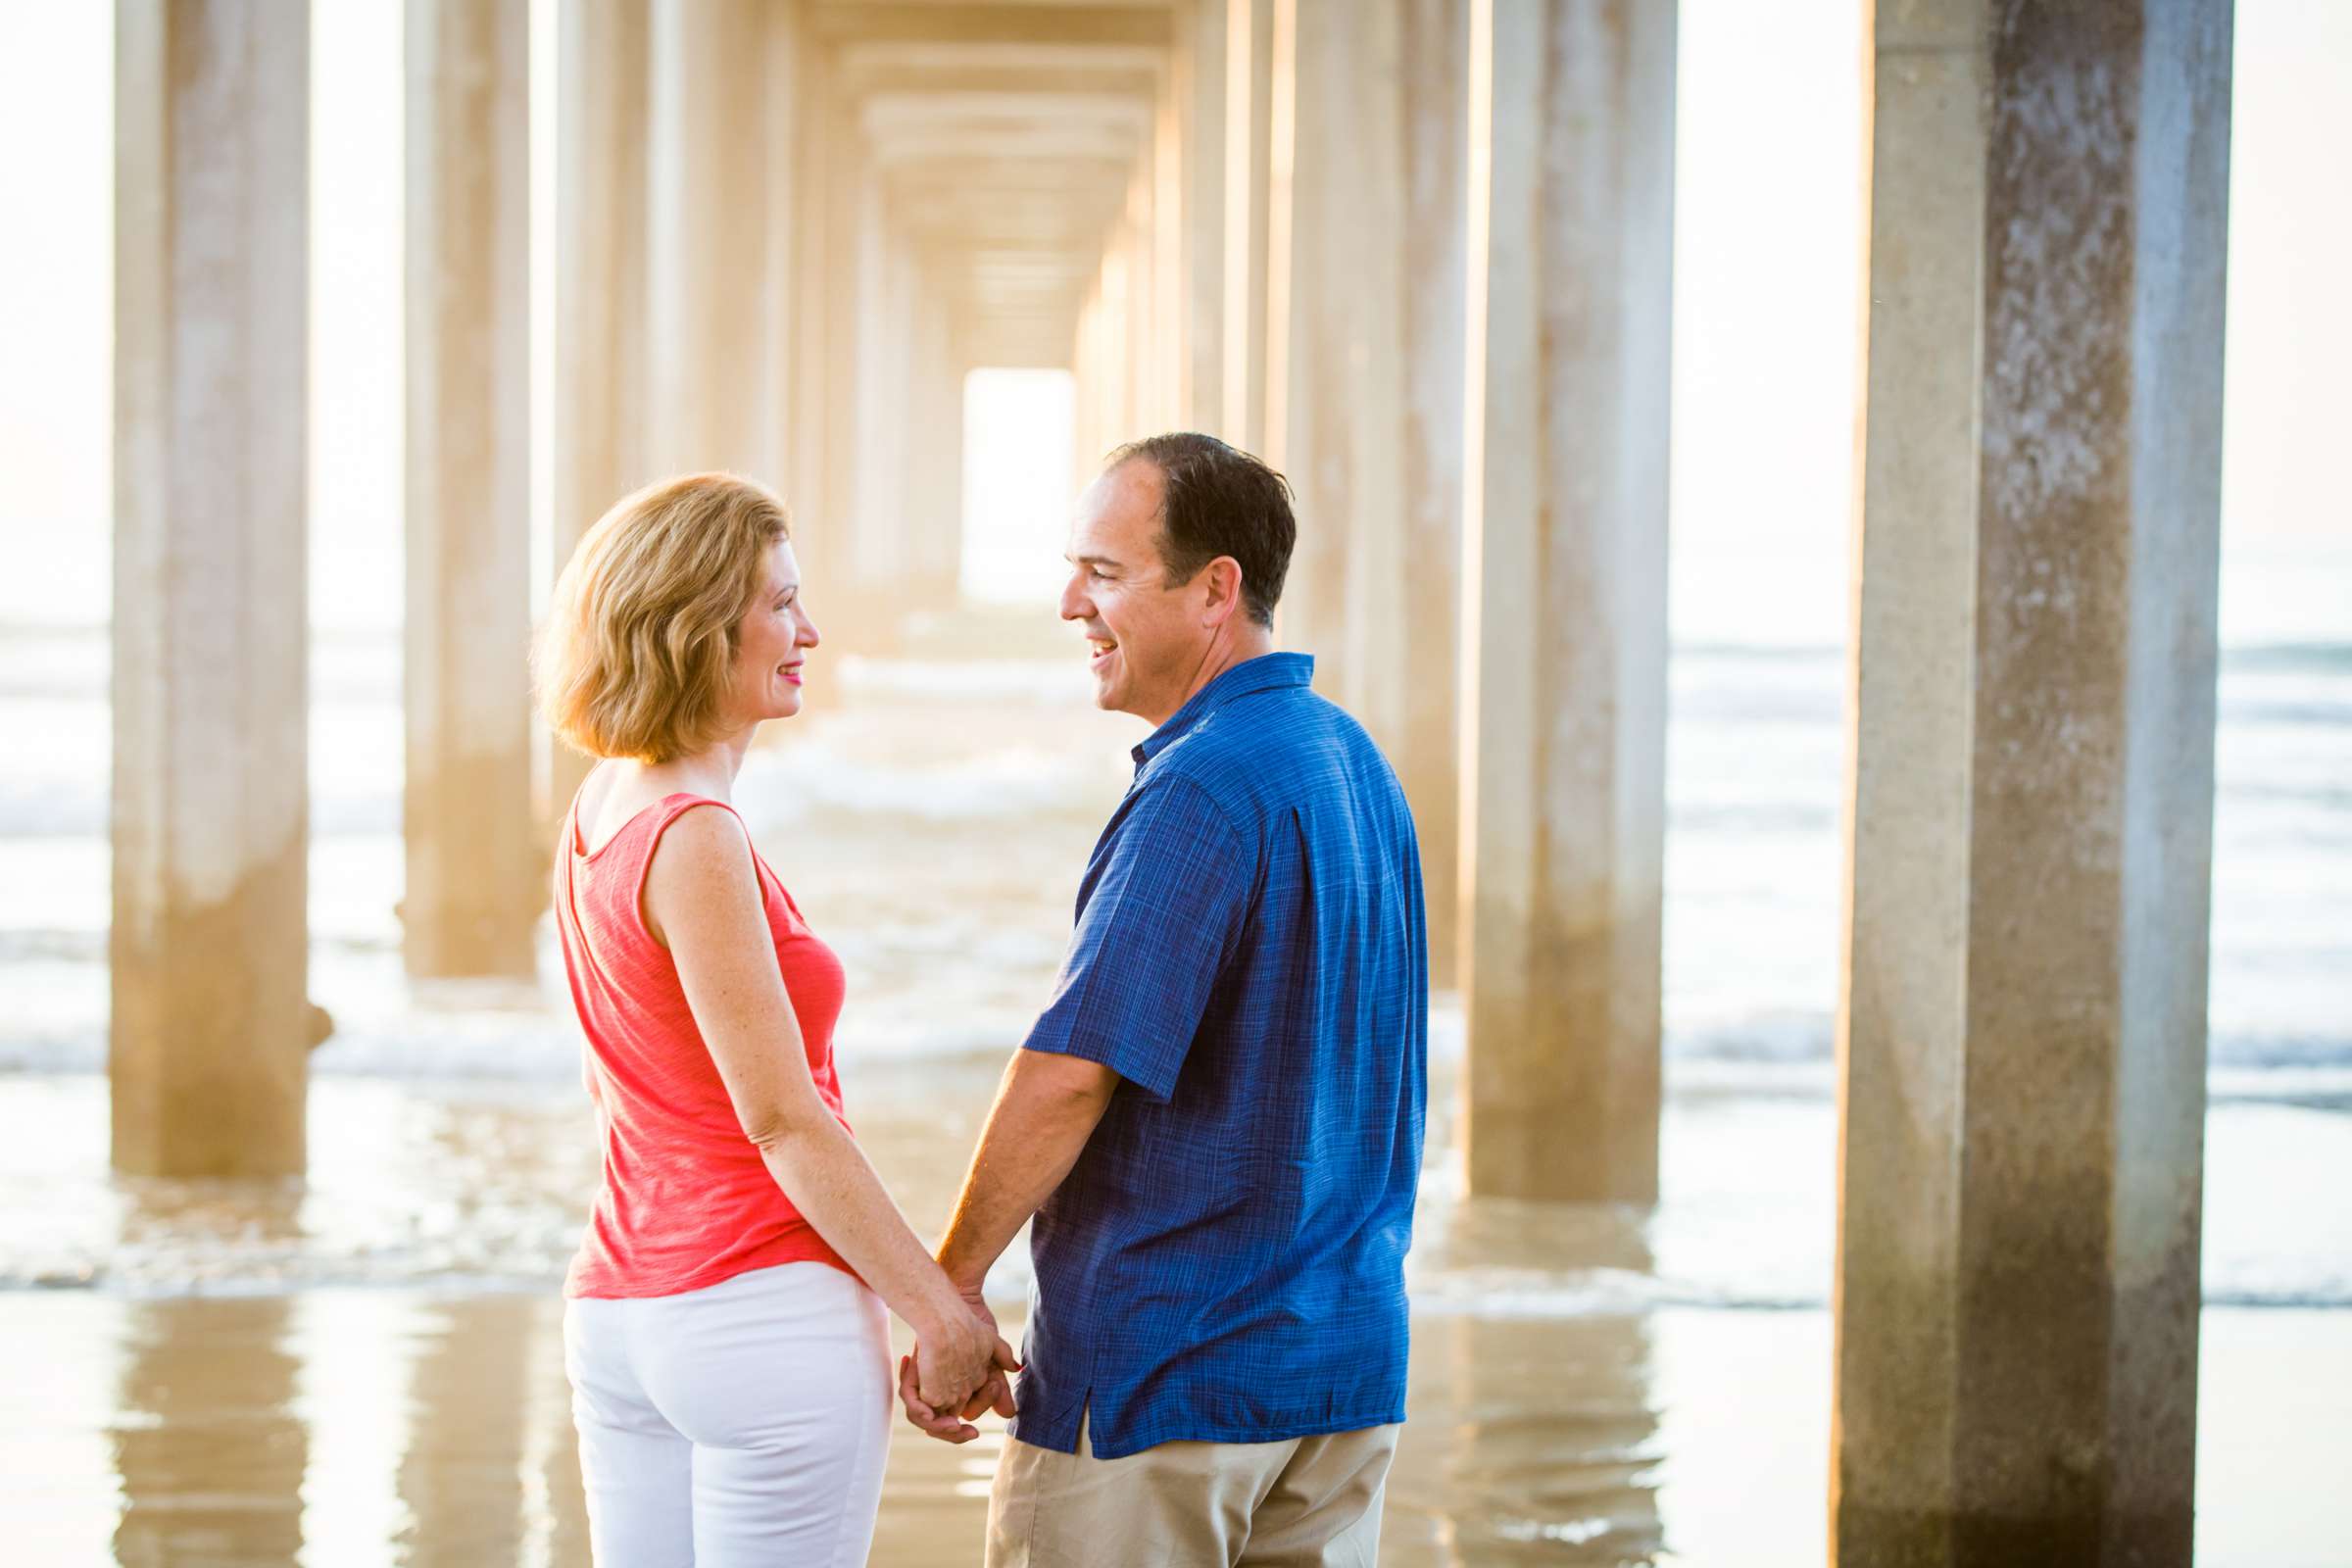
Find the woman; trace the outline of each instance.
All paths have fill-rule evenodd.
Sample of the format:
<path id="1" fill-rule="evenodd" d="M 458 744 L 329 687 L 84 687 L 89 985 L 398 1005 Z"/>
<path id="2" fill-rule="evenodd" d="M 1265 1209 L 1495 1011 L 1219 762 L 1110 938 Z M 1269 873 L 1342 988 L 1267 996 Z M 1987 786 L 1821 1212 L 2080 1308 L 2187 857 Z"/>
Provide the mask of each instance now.
<path id="1" fill-rule="evenodd" d="M 862 1564 L 878 1508 L 893 1386 L 884 1304 L 914 1327 L 922 1396 L 942 1409 L 999 1398 L 1013 1356 L 985 1310 L 959 1296 L 898 1212 L 844 1121 L 831 1038 L 844 994 L 842 967 L 749 841 L 728 794 L 760 723 L 800 711 L 804 662 L 820 638 L 805 605 L 783 506 L 763 488 L 728 474 L 700 474 L 658 484 L 620 502 L 587 533 L 562 576 L 534 659 L 539 703 L 558 735 L 603 760 L 574 797 L 556 855 L 555 905 L 569 986 L 587 1043 L 586 1078 L 603 1133 L 605 1181 L 566 1285 L 565 1340 L 596 1561 L 606 1565 Z"/>

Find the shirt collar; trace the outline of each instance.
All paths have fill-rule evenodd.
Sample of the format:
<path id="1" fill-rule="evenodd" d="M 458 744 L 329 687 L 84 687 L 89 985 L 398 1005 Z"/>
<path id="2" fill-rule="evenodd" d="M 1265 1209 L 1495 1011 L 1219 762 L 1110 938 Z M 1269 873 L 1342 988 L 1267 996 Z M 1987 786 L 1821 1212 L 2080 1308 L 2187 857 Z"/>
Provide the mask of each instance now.
<path id="1" fill-rule="evenodd" d="M 1204 721 L 1226 702 L 1263 690 L 1310 686 L 1314 662 L 1312 656 L 1298 653 L 1278 652 L 1252 658 L 1224 671 L 1192 697 L 1175 714 L 1131 750 L 1138 768 Z"/>

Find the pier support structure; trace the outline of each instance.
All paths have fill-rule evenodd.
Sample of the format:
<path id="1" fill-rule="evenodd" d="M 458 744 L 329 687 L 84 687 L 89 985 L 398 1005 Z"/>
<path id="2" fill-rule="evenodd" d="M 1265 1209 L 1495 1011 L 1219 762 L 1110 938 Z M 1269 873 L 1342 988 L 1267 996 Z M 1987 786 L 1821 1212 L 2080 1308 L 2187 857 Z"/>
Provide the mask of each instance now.
<path id="1" fill-rule="evenodd" d="M 588 528 L 621 496 L 653 479 L 645 434 L 648 416 L 647 146 L 649 20 L 646 0 L 579 0 L 559 10 L 557 142 L 553 570 L 561 572 Z M 542 842 L 551 836 L 594 760 L 550 736 L 540 808 Z"/>
<path id="2" fill-rule="evenodd" d="M 771 368 L 767 363 L 767 203 L 772 154 L 768 98 L 769 20 L 762 0 L 650 0 L 649 173 L 649 359 L 651 465 L 658 474 L 723 468 L 760 476 L 783 443 L 769 420 Z"/>
<path id="3" fill-rule="evenodd" d="M 2228 0 L 2136 0 L 2078 8 L 1949 0 L 1877 8 L 1867 430 L 1852 706 L 1851 883 L 1840 1031 L 1840 1210 L 1832 1512 L 1836 1561 L 1852 1564 L 2187 1563 L 2191 1558 L 2216 653 L 2216 584 L 2231 31 Z"/>
<path id="4" fill-rule="evenodd" d="M 306 507 L 309 38 L 307 14 L 252 0 L 125 0 L 117 7 L 113 777 L 110 1074 L 113 1164 L 125 1173 L 171 1176 L 269 1176 L 303 1170 L 310 1010 L 307 999 L 308 662 Z"/>
<path id="5" fill-rule="evenodd" d="M 407 602 L 403 697 L 406 718 L 404 953 L 409 972 L 418 976 L 532 975 L 535 927 L 546 897 L 546 864 L 533 792 L 532 732 L 526 661 L 530 612 L 527 0 L 409 0 L 407 11 Z"/>
<path id="6" fill-rule="evenodd" d="M 1572 0 L 1475 0 L 1470 21 L 1470 128 L 1464 557 L 1461 969 L 1469 1035 L 1467 1149 L 1471 1189 L 1494 1196 L 1645 1202 L 1657 1193 L 1666 647 L 1666 552 L 1676 19 L 1674 0 L 1640 0 L 1614 7 Z"/>

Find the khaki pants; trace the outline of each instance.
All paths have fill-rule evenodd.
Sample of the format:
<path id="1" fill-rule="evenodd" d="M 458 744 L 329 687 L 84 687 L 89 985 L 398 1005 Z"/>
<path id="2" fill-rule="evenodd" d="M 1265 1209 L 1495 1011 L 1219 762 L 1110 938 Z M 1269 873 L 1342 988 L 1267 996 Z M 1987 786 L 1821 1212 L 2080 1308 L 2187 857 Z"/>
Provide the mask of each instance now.
<path id="1" fill-rule="evenodd" d="M 1396 1425 L 1261 1444 L 1166 1443 L 1133 1455 L 1108 1460 L 1094 1457 L 1083 1417 L 1075 1455 L 1008 1440 L 991 1493 L 987 1568 L 1373 1568 L 1377 1555 L 1385 1483 L 1400 1430 Z"/>

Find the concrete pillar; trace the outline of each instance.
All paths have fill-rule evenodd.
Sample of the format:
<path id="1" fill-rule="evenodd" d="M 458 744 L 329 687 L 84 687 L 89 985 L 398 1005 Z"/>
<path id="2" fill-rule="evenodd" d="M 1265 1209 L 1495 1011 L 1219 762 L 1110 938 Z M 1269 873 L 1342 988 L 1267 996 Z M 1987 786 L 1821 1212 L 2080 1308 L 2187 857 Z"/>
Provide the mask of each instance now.
<path id="1" fill-rule="evenodd" d="M 916 261 L 907 268 L 912 280 L 910 363 L 911 390 L 906 416 L 899 424 L 903 466 L 908 476 L 906 609 L 941 610 L 955 605 L 960 596 L 963 378 L 968 368 L 961 357 L 953 311 L 932 268 Z"/>
<path id="2" fill-rule="evenodd" d="M 793 430 L 800 412 L 796 350 L 803 326 L 796 277 L 795 235 L 804 164 L 799 104 L 809 47 L 804 35 L 802 8 L 788 5 L 765 7 L 761 19 L 764 58 L 760 69 L 766 112 L 762 131 L 766 144 L 761 211 L 766 225 L 761 244 L 764 345 L 761 351 L 762 467 L 757 476 L 779 491 L 790 508 L 798 469 Z"/>
<path id="3" fill-rule="evenodd" d="M 1286 0 L 1230 0 L 1226 23 L 1226 131 L 1224 192 L 1223 438 L 1254 454 L 1264 453 L 1266 436 L 1268 250 L 1276 11 Z"/>
<path id="4" fill-rule="evenodd" d="M 1109 435 L 1111 423 L 1103 412 L 1110 396 L 1104 293 L 1104 280 L 1108 268 L 1107 255 L 1080 305 L 1072 358 L 1074 383 L 1073 494 L 1093 479 L 1105 453 L 1117 444 Z"/>
<path id="5" fill-rule="evenodd" d="M 1673 0 L 1477 0 L 1472 11 L 1465 472 L 1462 975 L 1469 1030 L 1468 1170 L 1475 1192 L 1532 1198 L 1647 1201 L 1656 1197 L 1666 619 L 1665 599 L 1676 21 Z"/>
<path id="6" fill-rule="evenodd" d="M 858 217 L 873 177 L 840 74 L 837 52 L 799 24 L 798 8 L 778 8 L 770 26 L 792 28 L 789 113 L 795 151 L 788 173 L 771 171 L 771 179 L 789 180 L 789 325 L 774 369 L 786 383 L 777 426 L 779 463 L 775 482 L 791 513 L 795 548 L 826 644 L 807 689 L 807 701 L 821 708 L 840 702 L 842 659 L 864 650 L 870 618 L 857 588 L 858 343 L 870 281 L 861 270 Z"/>
<path id="7" fill-rule="evenodd" d="M 309 55 L 308 14 L 251 0 L 121 0 L 116 34 L 115 516 L 111 985 L 112 1159 L 122 1172 L 174 1176 L 292 1174 L 304 1169 L 307 1068 L 307 629 L 306 466 Z"/>
<path id="8" fill-rule="evenodd" d="M 955 602 L 959 588 L 960 372 L 944 297 L 908 241 L 891 220 L 880 187 L 868 181 L 858 199 L 855 360 L 853 506 L 842 557 L 849 564 L 846 583 L 826 593 L 861 648 L 894 642 L 908 612 L 945 609 Z"/>
<path id="9" fill-rule="evenodd" d="M 1408 619 L 1407 583 L 1426 593 L 1404 557 L 1403 387 L 1404 147 L 1401 126 L 1401 5 L 1395 0 L 1284 0 L 1276 70 L 1277 136 L 1273 158 L 1278 176 L 1268 270 L 1282 283 L 1269 289 L 1269 421 L 1265 455 L 1293 483 L 1300 532 L 1279 623 L 1284 644 L 1317 655 L 1317 685 L 1363 721 L 1390 758 L 1401 756 L 1408 655 L 1400 634 Z"/>
<path id="10" fill-rule="evenodd" d="M 1181 237 L 1176 259 L 1179 275 L 1177 422 L 1187 428 L 1224 436 L 1224 340 L 1226 118 L 1226 17 L 1230 0 L 1191 0 L 1177 12 L 1170 88 L 1175 104 Z"/>
<path id="11" fill-rule="evenodd" d="M 553 564 L 560 573 L 588 527 L 619 497 L 651 479 L 644 437 L 648 413 L 646 154 L 649 34 L 645 0 L 583 0 L 559 10 L 557 261 Z M 543 840 L 567 808 L 592 760 L 549 737 L 546 780 L 540 803 Z"/>
<path id="12" fill-rule="evenodd" d="M 533 804 L 530 697 L 524 659 L 530 628 L 528 319 L 528 0 L 409 0 L 407 11 L 407 608 L 403 692 L 406 717 L 404 955 L 410 974 L 423 976 L 533 973 L 533 928 L 545 899 L 545 856 Z"/>
<path id="13" fill-rule="evenodd" d="M 869 186 L 861 205 L 858 270 L 861 279 L 858 306 L 855 532 L 850 551 L 860 604 L 872 615 L 894 614 L 902 607 L 891 590 L 909 565 L 905 548 L 912 541 L 907 515 L 906 426 L 909 389 L 911 313 L 916 303 L 901 244 L 889 227 L 880 191 Z"/>
<path id="14" fill-rule="evenodd" d="M 1880 7 L 1876 37 L 1867 427 L 1855 664 L 1849 923 L 1841 1023 L 1840 1229 L 1833 1508 L 1836 1560 L 1857 1564 L 2187 1564 L 2191 1554 L 2216 645 L 2215 612 L 2231 45 L 2228 0 L 2125 0 L 2091 9 L 1948 1 Z"/>
<path id="15" fill-rule="evenodd" d="M 849 342 L 854 331 L 857 277 L 848 235 L 852 186 L 863 176 L 856 137 L 847 121 L 828 53 L 808 44 L 801 50 L 795 89 L 798 158 L 793 192 L 792 278 L 796 330 L 792 335 L 793 387 L 787 430 L 784 496 L 792 511 L 796 552 L 810 584 L 811 602 L 830 642 L 844 628 L 828 615 L 847 577 L 847 471 L 850 441 Z M 821 677 L 808 686 L 811 699 L 829 699 L 839 688 Z"/>
<path id="16" fill-rule="evenodd" d="M 1122 431 L 1140 434 L 1156 425 L 1155 402 L 1159 350 L 1155 310 L 1158 296 L 1152 207 L 1152 158 L 1148 146 L 1139 158 L 1129 185 L 1120 240 L 1127 292 L 1123 315 L 1128 345 Z"/>
<path id="17" fill-rule="evenodd" d="M 1171 67 L 1160 72 L 1154 99 L 1149 155 L 1152 185 L 1149 192 L 1148 222 L 1152 274 L 1151 308 L 1152 354 L 1148 402 L 1138 430 L 1157 432 L 1182 427 L 1187 375 L 1184 365 L 1184 174 L 1179 114 Z"/>
<path id="18" fill-rule="evenodd" d="M 1401 393 L 1402 546 L 1396 565 L 1403 585 L 1401 709 L 1395 760 L 1414 813 L 1422 857 L 1430 950 L 1435 983 L 1450 988 L 1457 980 L 1459 928 L 1460 728 L 1459 662 L 1463 482 L 1464 257 L 1469 0 L 1403 0 L 1399 56 L 1402 152 Z"/>
<path id="19" fill-rule="evenodd" d="M 1077 457 L 1082 477 L 1091 478 L 1108 451 L 1132 438 L 1135 338 L 1133 323 L 1133 245 L 1123 216 L 1106 238 L 1092 317 L 1092 384 L 1082 384 L 1078 393 L 1087 413 L 1079 434 L 1089 437 Z"/>
<path id="20" fill-rule="evenodd" d="M 762 476 L 780 445 L 768 420 L 768 119 L 765 76 L 769 48 L 767 8 L 758 0 L 652 0 L 650 125 L 651 466 L 662 473 L 718 467 Z"/>

